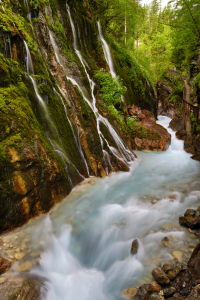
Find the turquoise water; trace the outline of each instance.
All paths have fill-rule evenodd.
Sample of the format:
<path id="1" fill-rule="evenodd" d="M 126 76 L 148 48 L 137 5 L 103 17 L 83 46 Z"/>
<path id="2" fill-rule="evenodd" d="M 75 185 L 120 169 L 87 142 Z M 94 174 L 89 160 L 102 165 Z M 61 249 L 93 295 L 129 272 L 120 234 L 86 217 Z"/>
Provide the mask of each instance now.
<path id="1" fill-rule="evenodd" d="M 132 163 L 130 173 L 117 173 L 103 179 L 97 179 L 93 185 L 85 184 L 81 190 L 75 191 L 61 203 L 54 208 L 50 214 L 34 220 L 17 232 L 18 236 L 29 237 L 30 254 L 22 258 L 28 260 L 36 252 L 42 252 L 39 263 L 30 272 L 45 279 L 45 284 L 47 292 L 43 299 L 52 300 L 109 300 L 122 298 L 121 290 L 134 286 L 138 286 L 151 281 L 151 270 L 165 262 L 173 261 L 175 251 L 179 251 L 182 261 L 186 261 L 191 254 L 191 250 L 188 246 L 189 241 L 195 245 L 197 241 L 187 230 L 179 226 L 178 218 L 188 207 L 195 208 L 200 205 L 200 163 L 191 159 L 189 155 L 183 149 L 183 142 L 176 139 L 173 131 L 168 129 L 172 136 L 172 142 L 167 152 L 136 152 L 138 159 Z M 137 255 L 131 255 L 130 250 L 132 242 L 136 237 L 140 243 Z M 161 116 L 158 123 L 168 128 L 170 118 Z M 161 240 L 167 236 L 170 240 L 170 247 L 165 247 Z M 14 265 L 13 272 L 18 269 Z"/>

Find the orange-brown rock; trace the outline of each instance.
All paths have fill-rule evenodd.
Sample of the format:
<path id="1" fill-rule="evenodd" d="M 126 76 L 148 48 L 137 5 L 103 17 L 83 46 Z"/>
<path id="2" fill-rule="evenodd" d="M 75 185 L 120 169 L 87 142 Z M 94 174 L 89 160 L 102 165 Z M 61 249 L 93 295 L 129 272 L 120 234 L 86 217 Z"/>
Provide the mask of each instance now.
<path id="1" fill-rule="evenodd" d="M 11 264 L 8 260 L 0 256 L 0 274 L 4 273 L 4 272 L 10 268 Z"/>
<path id="2" fill-rule="evenodd" d="M 144 150 L 163 151 L 167 150 L 168 147 L 171 141 L 171 136 L 166 129 L 162 126 L 156 123 L 156 119 L 152 113 L 146 110 L 142 110 L 137 107 L 134 105 L 128 108 L 128 111 L 129 115 L 134 117 L 138 120 L 138 124 L 142 127 L 140 132 L 139 133 L 133 128 L 132 127 L 134 140 L 136 150 Z"/>

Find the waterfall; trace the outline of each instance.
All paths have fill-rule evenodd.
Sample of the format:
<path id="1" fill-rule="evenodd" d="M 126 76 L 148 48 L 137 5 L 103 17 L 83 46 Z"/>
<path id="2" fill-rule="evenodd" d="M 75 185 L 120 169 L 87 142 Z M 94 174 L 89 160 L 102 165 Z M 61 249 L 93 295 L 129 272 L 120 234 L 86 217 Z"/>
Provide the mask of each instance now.
<path id="1" fill-rule="evenodd" d="M 73 163 L 70 160 L 67 155 L 65 151 L 56 126 L 50 115 L 49 109 L 48 108 L 45 102 L 41 96 L 40 95 L 38 89 L 37 84 L 34 78 L 30 73 L 34 74 L 34 71 L 31 57 L 29 49 L 25 41 L 24 41 L 26 52 L 26 60 L 27 72 L 32 83 L 38 102 L 40 105 L 42 112 L 42 116 L 45 121 L 46 129 L 46 135 L 54 150 L 59 156 L 63 162 L 64 166 L 71 188 L 75 187 L 74 186 L 71 179 L 68 168 L 70 167 L 75 170 L 78 175 L 81 179 L 85 179 L 80 173 Z"/>
<path id="2" fill-rule="evenodd" d="M 61 101 L 63 105 L 66 117 L 70 125 L 71 129 L 73 133 L 74 140 L 76 144 L 82 158 L 84 162 L 87 172 L 88 178 L 90 175 L 88 165 L 83 153 L 81 144 L 79 138 L 77 138 L 77 137 L 71 122 L 68 116 L 66 107 L 63 100 L 61 95 L 55 90 L 55 89 L 54 87 L 54 91 Z M 79 131 L 78 126 L 76 126 L 78 132 L 79 134 Z"/>
<path id="3" fill-rule="evenodd" d="M 90 77 L 88 73 L 80 51 L 78 49 L 78 45 L 76 32 L 73 20 L 71 14 L 69 6 L 66 3 L 66 6 L 70 21 L 74 40 L 74 49 L 83 67 L 89 82 L 93 103 L 91 104 L 89 100 L 84 97 L 84 98 L 90 106 L 95 114 L 96 115 L 97 123 L 97 128 L 99 135 L 102 147 L 103 149 L 103 140 L 105 141 L 107 145 L 110 150 L 115 156 L 117 158 L 124 161 L 127 165 L 130 161 L 134 160 L 134 157 L 131 151 L 126 147 L 124 143 L 119 136 L 107 119 L 101 116 L 96 106 L 96 99 L 94 95 L 94 90 L 95 84 Z M 113 150 L 114 148 L 110 146 L 108 142 L 101 131 L 100 130 L 100 123 L 103 123 L 109 131 L 115 142 L 119 151 L 119 154 L 117 150 Z M 116 77 L 116 75 L 113 71 L 115 67 L 111 68 L 113 77 Z M 80 88 L 80 86 L 75 82 L 69 78 L 72 82 L 74 84 Z M 110 63 L 111 56 L 110 54 L 108 62 L 109 61 Z M 111 67 L 113 64 L 111 59 L 111 61 Z M 107 52 L 110 53 L 110 51 Z"/>
<path id="4" fill-rule="evenodd" d="M 32 74 L 34 74 L 34 71 L 31 57 L 29 49 L 25 40 L 24 39 L 24 43 L 26 51 L 26 61 L 27 73 Z"/>
<path id="5" fill-rule="evenodd" d="M 116 78 L 117 77 L 115 71 L 114 65 L 111 54 L 109 47 L 107 43 L 104 38 L 102 29 L 100 21 L 98 21 L 97 24 L 98 24 L 99 36 L 100 40 L 101 40 L 104 53 L 105 57 L 106 60 L 110 70 L 110 72 L 112 76 L 112 77 Z"/>

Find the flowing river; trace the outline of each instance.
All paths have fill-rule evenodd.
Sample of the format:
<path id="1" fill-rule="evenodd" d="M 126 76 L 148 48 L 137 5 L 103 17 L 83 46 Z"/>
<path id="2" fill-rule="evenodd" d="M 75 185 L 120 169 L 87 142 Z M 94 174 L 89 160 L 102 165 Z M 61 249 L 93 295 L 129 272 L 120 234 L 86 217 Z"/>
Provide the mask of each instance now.
<path id="1" fill-rule="evenodd" d="M 31 273 L 44 279 L 47 291 L 44 299 L 51 300 L 107 300 L 122 299 L 122 290 L 131 287 L 151 282 L 151 270 L 165 262 L 169 262 L 178 256 L 181 261 L 187 261 L 193 248 L 198 242 L 197 238 L 189 230 L 179 226 L 178 217 L 182 215 L 187 208 L 197 208 L 200 204 L 200 163 L 191 159 L 191 155 L 183 151 L 183 141 L 177 140 L 173 131 L 168 129 L 172 136 L 172 143 L 166 152 L 135 151 L 139 158 L 132 163 L 130 172 L 124 173 L 116 173 L 103 179 L 90 178 L 77 188 L 61 203 L 54 207 L 50 214 L 31 220 L 27 225 L 1 237 L 4 243 L 0 247 L 0 255 L 12 260 L 17 259 L 7 276 L 20 276 L 20 272 L 31 268 Z M 131 255 L 130 250 L 133 239 L 138 239 L 139 246 L 137 254 Z M 158 123 L 167 128 L 170 121 L 168 117 L 160 116 Z M 168 236 L 167 245 L 163 244 L 162 239 Z M 93 180 L 94 184 L 88 184 Z"/>

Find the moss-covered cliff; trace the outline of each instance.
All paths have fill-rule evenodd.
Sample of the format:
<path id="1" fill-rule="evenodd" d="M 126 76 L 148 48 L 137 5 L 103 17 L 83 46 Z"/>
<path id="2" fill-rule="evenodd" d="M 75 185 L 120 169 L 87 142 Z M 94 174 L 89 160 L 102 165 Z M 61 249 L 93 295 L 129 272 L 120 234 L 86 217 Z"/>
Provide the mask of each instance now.
<path id="1" fill-rule="evenodd" d="M 109 73 L 109 69 L 105 59 L 99 35 L 95 13 L 95 3 L 91 1 L 67 1 L 75 27 L 78 48 L 82 58 L 82 63 L 73 46 L 74 34 L 65 0 L 41 0 L 23 1 L 3 0 L 0 5 L 0 216 L 1 220 L 0 227 L 1 231 L 20 225 L 32 217 L 47 211 L 51 208 L 53 204 L 61 200 L 78 183 L 90 175 L 103 176 L 113 171 L 128 170 L 127 162 L 134 158 L 130 151 L 135 148 L 133 126 L 137 123 L 135 119 L 130 119 L 126 109 L 128 105 L 136 104 L 142 108 L 146 108 L 155 113 L 154 91 L 147 80 L 145 73 L 128 53 L 113 41 L 111 37 L 105 36 L 109 41 L 117 73 L 122 79 L 113 79 Z M 107 102 L 104 98 L 103 87 L 111 85 L 111 91 L 116 92 L 116 87 L 120 87 L 124 92 L 125 102 L 121 101 L 119 92 L 115 101 Z M 91 90 L 91 78 L 95 83 L 93 94 Z M 102 71 L 105 75 L 107 82 L 101 80 Z M 103 118 L 110 121 L 109 126 Z M 94 97 L 96 102 L 94 107 Z"/>

